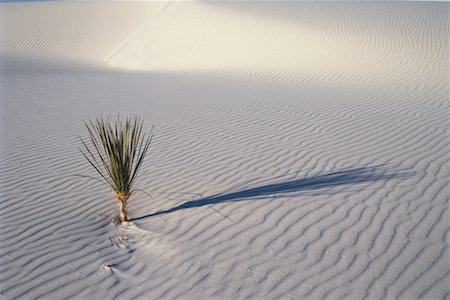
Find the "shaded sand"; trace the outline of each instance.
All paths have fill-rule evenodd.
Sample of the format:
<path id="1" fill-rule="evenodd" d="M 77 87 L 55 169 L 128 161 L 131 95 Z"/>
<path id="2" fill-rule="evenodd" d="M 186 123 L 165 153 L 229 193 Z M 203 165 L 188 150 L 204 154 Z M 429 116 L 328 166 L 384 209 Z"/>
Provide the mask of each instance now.
<path id="1" fill-rule="evenodd" d="M 299 299 L 343 298 L 352 299 L 445 299 L 449 297 L 449 122 L 448 3 L 428 2 L 297 3 L 167 2 L 46 2 L 38 3 L 0 3 L 0 184 L 0 294 L 7 299 L 58 299 L 70 297 L 86 299 Z M 155 123 L 155 137 L 138 186 L 152 196 L 137 192 L 129 202 L 132 223 L 118 226 L 113 221 L 117 212 L 112 194 L 101 183 L 74 175 L 95 175 L 77 149 L 80 135 L 85 136 L 84 119 L 120 112 L 142 114 L 148 129 Z"/>

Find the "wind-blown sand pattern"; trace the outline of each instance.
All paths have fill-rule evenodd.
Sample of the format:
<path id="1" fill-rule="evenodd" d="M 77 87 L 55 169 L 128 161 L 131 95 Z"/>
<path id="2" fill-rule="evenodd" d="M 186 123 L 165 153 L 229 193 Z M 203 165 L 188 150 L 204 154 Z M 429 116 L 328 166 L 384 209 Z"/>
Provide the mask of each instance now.
<path id="1" fill-rule="evenodd" d="M 0 95 L 1 103 L 0 200 L 0 294 L 7 299 L 56 299 L 72 297 L 84 299 L 342 299 L 449 299 L 449 121 L 448 2 L 317 2 L 187 2 L 97 2 L 18 3 L 0 3 Z M 137 192 L 130 200 L 128 209 L 133 220 L 128 226 L 113 223 L 117 211 L 113 197 L 102 183 L 77 175 L 95 176 L 78 150 L 78 135 L 85 136 L 84 120 L 118 112 L 136 112 L 144 117 L 148 130 L 155 123 L 154 140 L 137 186 L 150 195 Z"/>

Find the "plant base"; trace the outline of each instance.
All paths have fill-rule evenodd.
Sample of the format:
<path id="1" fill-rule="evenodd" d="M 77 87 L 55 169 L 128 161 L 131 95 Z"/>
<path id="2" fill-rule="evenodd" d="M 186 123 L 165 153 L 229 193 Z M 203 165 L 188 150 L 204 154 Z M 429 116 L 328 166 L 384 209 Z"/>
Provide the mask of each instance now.
<path id="1" fill-rule="evenodd" d="M 119 222 L 121 223 L 128 222 L 128 214 L 126 209 L 126 205 L 127 201 L 130 196 L 131 195 L 125 195 L 120 193 L 116 193 L 115 195 L 119 210 Z"/>

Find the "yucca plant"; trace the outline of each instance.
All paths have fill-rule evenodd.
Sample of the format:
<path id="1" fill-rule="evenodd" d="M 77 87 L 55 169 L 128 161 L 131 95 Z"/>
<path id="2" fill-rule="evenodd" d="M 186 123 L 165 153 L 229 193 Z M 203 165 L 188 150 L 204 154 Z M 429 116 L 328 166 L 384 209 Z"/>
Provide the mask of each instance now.
<path id="1" fill-rule="evenodd" d="M 101 177 L 100 179 L 106 183 L 113 190 L 119 209 L 119 217 L 120 223 L 127 222 L 128 218 L 126 207 L 128 200 L 135 190 L 133 186 L 139 174 L 139 170 L 142 165 L 148 149 L 152 140 L 151 130 L 149 135 L 143 134 L 143 122 L 139 116 L 135 115 L 129 116 L 123 121 L 119 115 L 114 120 L 110 117 L 105 118 L 101 117 L 84 123 L 90 136 L 87 142 L 80 137 L 84 149 L 79 149 L 90 164 Z"/>

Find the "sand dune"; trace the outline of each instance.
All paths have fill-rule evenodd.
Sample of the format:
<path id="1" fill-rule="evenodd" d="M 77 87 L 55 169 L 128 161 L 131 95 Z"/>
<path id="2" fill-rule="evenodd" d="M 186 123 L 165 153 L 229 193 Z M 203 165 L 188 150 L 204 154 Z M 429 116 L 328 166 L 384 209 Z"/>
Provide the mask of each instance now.
<path id="1" fill-rule="evenodd" d="M 148 18 L 158 13 L 164 6 L 163 2 L 148 3 L 144 2 L 100 2 L 94 3 L 63 1 L 54 1 L 50 6 L 48 2 L 1 3 L 2 8 L 0 12 L 1 21 L 0 38 L 0 51 L 1 55 L 24 56 L 31 56 L 43 59 L 73 60 L 79 62 L 99 63 L 114 47 L 125 39 Z"/>
<path id="2" fill-rule="evenodd" d="M 445 299 L 449 297 L 449 123 L 448 2 L 350 2 L 346 3 L 272 2 L 44 2 L 40 3 L 0 3 L 2 26 L 0 33 L 0 148 L 1 217 L 0 294 L 7 299 L 57 299 L 71 297 L 85 299 L 291 299 Z M 133 221 L 128 225 L 113 224 L 116 209 L 112 194 L 101 183 L 75 175 L 94 175 L 77 149 L 79 135 L 85 135 L 84 119 L 120 112 L 142 114 L 148 128 L 155 123 L 155 137 L 138 186 L 151 194 L 135 193 L 128 206 Z"/>
<path id="3" fill-rule="evenodd" d="M 373 82 L 377 84 L 391 81 L 400 76 L 409 81 L 414 80 L 418 83 L 428 79 L 432 82 L 445 75 L 445 69 L 429 71 L 427 63 L 445 55 L 446 39 L 434 39 L 430 32 L 445 30 L 446 20 L 436 8 L 436 4 L 426 5 L 419 3 L 398 3 L 387 6 L 379 3 L 332 3 L 324 7 L 323 3 L 304 3 L 292 2 L 279 5 L 273 2 L 256 3 L 252 2 L 243 3 L 193 3 L 177 2 L 163 10 L 156 21 L 152 18 L 137 30 L 106 58 L 109 63 L 117 67 L 138 70 L 171 70 L 234 71 L 257 72 L 266 71 L 284 72 L 284 76 L 313 81 L 320 79 Z M 197 21 L 193 21 L 194 16 L 200 16 Z M 420 17 L 416 12 L 421 11 Z"/>

